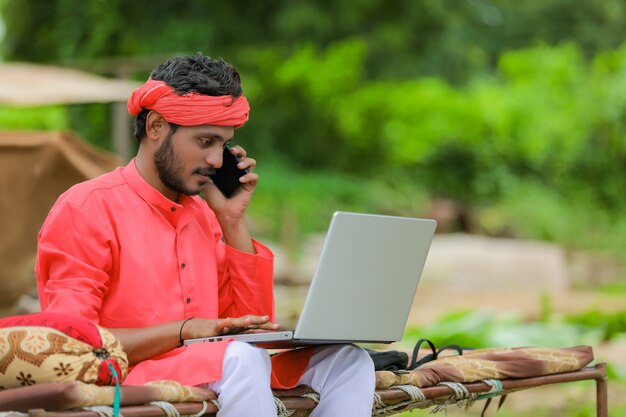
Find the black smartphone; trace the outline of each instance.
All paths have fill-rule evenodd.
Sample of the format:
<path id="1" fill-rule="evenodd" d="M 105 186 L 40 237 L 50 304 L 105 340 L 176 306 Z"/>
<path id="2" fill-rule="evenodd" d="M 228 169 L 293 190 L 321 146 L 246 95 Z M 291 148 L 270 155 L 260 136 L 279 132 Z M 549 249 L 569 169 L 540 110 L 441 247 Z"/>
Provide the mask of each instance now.
<path id="1" fill-rule="evenodd" d="M 222 165 L 219 169 L 215 169 L 215 173 L 209 176 L 211 179 L 225 197 L 230 198 L 241 185 L 239 178 L 249 172 L 247 169 L 240 170 L 237 165 L 240 161 L 236 156 L 231 153 L 229 147 L 225 145 L 223 152 L 223 160 Z"/>

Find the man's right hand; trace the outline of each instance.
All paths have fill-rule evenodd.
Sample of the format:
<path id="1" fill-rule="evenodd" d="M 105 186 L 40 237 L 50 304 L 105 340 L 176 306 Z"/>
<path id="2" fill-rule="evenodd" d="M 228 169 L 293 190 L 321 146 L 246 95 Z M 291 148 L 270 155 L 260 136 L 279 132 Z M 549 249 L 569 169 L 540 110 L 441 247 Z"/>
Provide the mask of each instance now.
<path id="1" fill-rule="evenodd" d="M 218 319 L 210 319 L 194 318 L 187 321 L 184 325 L 181 333 L 184 340 L 198 338 L 240 333 L 250 330 L 255 331 L 275 331 L 280 329 L 280 324 L 269 322 L 269 316 L 263 316 L 247 315 L 242 317 Z"/>

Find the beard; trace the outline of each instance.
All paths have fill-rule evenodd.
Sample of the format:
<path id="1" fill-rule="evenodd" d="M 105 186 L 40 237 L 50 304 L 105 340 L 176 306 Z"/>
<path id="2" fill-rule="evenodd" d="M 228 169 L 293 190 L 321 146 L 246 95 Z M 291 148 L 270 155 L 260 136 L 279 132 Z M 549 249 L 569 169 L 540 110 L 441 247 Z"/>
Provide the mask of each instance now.
<path id="1" fill-rule="evenodd" d="M 170 131 L 164 141 L 154 154 L 154 160 L 158 175 L 163 184 L 172 191 L 190 196 L 199 194 L 200 189 L 192 190 L 187 187 L 182 177 L 182 173 L 184 169 L 184 164 L 176 154 L 173 149 L 172 138 L 174 132 Z"/>

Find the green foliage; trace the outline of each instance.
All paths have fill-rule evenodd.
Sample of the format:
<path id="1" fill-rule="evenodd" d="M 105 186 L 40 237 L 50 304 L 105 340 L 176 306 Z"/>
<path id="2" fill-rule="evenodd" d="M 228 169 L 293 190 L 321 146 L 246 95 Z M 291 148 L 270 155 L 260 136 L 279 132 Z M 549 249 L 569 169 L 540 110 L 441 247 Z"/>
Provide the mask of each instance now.
<path id="1" fill-rule="evenodd" d="M 78 104 L 69 106 L 67 108 L 69 123 L 72 127 L 80 136 L 90 143 L 98 147 L 109 151 L 113 151 L 111 136 L 111 120 L 109 116 L 111 112 L 111 105 L 107 104 Z"/>
<path id="2" fill-rule="evenodd" d="M 110 74 L 131 74 L 144 80 L 150 68 L 172 54 L 202 52 L 223 57 L 239 66 L 253 108 L 250 122 L 236 136 L 258 160 L 284 162 L 264 179 L 267 195 L 260 189 L 258 215 L 265 223 L 273 213 L 294 212 L 304 231 L 323 228 L 327 221 L 310 214 L 311 207 L 393 211 L 399 214 L 416 214 L 412 194 L 450 197 L 480 213 L 475 222 L 484 232 L 558 241 L 578 248 L 610 249 L 626 258 L 626 222 L 621 215 L 626 206 L 626 43 L 626 6 L 622 0 L 567 1 L 439 0 L 321 0 L 306 2 L 244 0 L 218 3 L 190 1 L 179 4 L 147 1 L 5 0 L 0 4 L 7 31 L 1 48 L 6 59 L 68 64 Z M 103 148 L 111 149 L 107 106 L 69 109 L 67 116 L 48 115 L 32 123 L 33 128 L 64 124 Z M 272 221 L 270 234 L 275 236 L 278 225 Z M 330 179 L 312 170 L 329 173 Z"/>
<path id="3" fill-rule="evenodd" d="M 584 188 L 582 183 L 578 189 L 565 190 L 548 187 L 540 182 L 521 181 L 517 180 L 508 187 L 498 202 L 489 207 L 478 211 L 480 219 L 480 227 L 485 233 L 493 235 L 513 235 L 524 238 L 555 241 L 572 248 L 584 248 L 594 251 L 602 251 L 626 259 L 626 220 L 619 211 L 614 211 L 602 206 L 595 191 L 591 190 L 591 183 Z M 607 183 L 622 180 L 606 178 Z"/>
<path id="4" fill-rule="evenodd" d="M 608 313 L 604 313 L 596 310 L 592 310 L 579 314 L 571 315 L 567 317 L 566 321 L 571 324 L 580 325 L 601 330 L 603 340 L 611 340 L 620 335 L 624 336 L 626 333 L 626 311 Z"/>
<path id="5" fill-rule="evenodd" d="M 304 47 L 285 62 L 264 69 L 271 70 L 275 77 L 262 75 L 262 79 L 276 87 L 259 103 L 260 123 L 253 126 L 262 138 L 271 136 L 267 131 L 276 129 L 276 120 L 270 113 L 278 107 L 288 108 L 282 121 L 286 127 L 264 143 L 274 152 L 281 152 L 306 167 L 328 167 L 375 177 L 378 170 L 372 170 L 372 166 L 403 167 L 407 178 L 426 185 L 433 193 L 474 203 L 486 203 L 513 195 L 528 183 L 537 184 L 548 193 L 561 193 L 565 199 L 587 194 L 592 206 L 623 206 L 623 180 L 617 174 L 626 160 L 621 132 L 624 128 L 623 112 L 625 94 L 616 94 L 614 89 L 624 83 L 624 72 L 619 70 L 626 55 L 623 47 L 606 55 L 599 55 L 596 62 L 587 66 L 577 46 L 570 44 L 554 47 L 543 46 L 505 53 L 500 60 L 498 77 L 480 77 L 464 88 L 456 88 L 435 77 L 397 82 L 385 81 L 367 82 L 359 70 L 364 64 L 366 45 L 357 41 L 334 42 L 324 53 L 318 53 L 310 46 Z M 600 108 L 594 103 L 605 102 L 605 95 L 614 106 Z M 599 133 L 609 138 L 600 142 L 595 139 Z M 597 187 L 598 181 L 606 186 Z"/>
<path id="6" fill-rule="evenodd" d="M 338 120 L 340 131 L 364 148 L 377 149 L 375 143 L 382 142 L 389 150 L 388 163 L 404 165 L 418 172 L 436 173 L 428 185 L 431 189 L 458 197 L 462 189 L 467 189 L 467 197 L 476 198 L 498 197 L 511 177 L 527 177 L 560 186 L 586 156 L 586 142 L 592 139 L 597 124 L 603 121 L 604 115 L 598 113 L 590 98 L 601 94 L 593 85 L 583 82 L 589 75 L 577 49 L 572 44 L 559 47 L 542 47 L 503 54 L 501 61 L 501 74 L 499 78 L 482 78 L 463 89 L 454 89 L 438 79 L 423 79 L 398 83 L 370 84 L 349 97 L 342 96 Z M 456 184 L 438 184 L 438 175 L 455 169 Z M 624 152 L 614 156 L 614 165 L 623 163 Z M 604 77 L 602 82 L 610 85 L 623 78 L 621 73 L 616 80 Z"/>
<path id="7" fill-rule="evenodd" d="M 5 129 L 38 130 L 61 130 L 69 128 L 68 121 L 67 108 L 60 106 L 26 107 L 26 108 L 7 106 L 0 106 L 0 128 Z"/>
<path id="8" fill-rule="evenodd" d="M 230 56 L 243 48 L 255 49 L 269 46 L 290 53 L 304 42 L 314 42 L 322 48 L 338 39 L 359 38 L 370 46 L 366 59 L 368 78 L 401 79 L 424 75 L 441 76 L 456 83 L 465 81 L 495 62 L 502 51 L 539 42 L 555 44 L 571 39 L 580 45 L 587 56 L 618 45 L 624 39 L 626 8 L 621 0 L 595 0 L 575 3 L 565 0 L 511 2 L 500 0 L 459 2 L 455 0 L 356 0 L 295 2 L 286 0 L 267 2 L 245 0 L 217 3 L 194 0 L 179 4 L 141 0 L 127 2 L 118 0 L 98 1 L 58 0 L 4 0 L 2 7 L 7 27 L 7 39 L 3 49 L 6 57 L 41 62 L 67 62 L 80 58 L 141 55 L 201 50 L 210 51 L 213 55 Z"/>
<path id="9" fill-rule="evenodd" d="M 322 54 L 311 45 L 303 45 L 301 49 L 286 60 L 281 61 L 279 56 L 268 53 L 264 54 L 265 59 L 277 60 L 271 66 L 266 63 L 258 69 L 259 81 L 253 79 L 252 82 L 272 86 L 259 93 L 258 97 L 252 92 L 251 100 L 255 103 L 255 110 L 249 125 L 241 136 L 245 142 L 247 132 L 253 132 L 254 136 L 250 141 L 253 145 L 262 142 L 257 148 L 267 155 L 278 153 L 292 161 L 300 168 L 342 168 L 349 172 L 355 168 L 369 162 L 362 159 L 364 152 L 349 147 L 331 122 L 334 117 L 335 103 L 342 96 L 354 91 L 359 83 L 365 45 L 360 42 L 350 40 L 330 45 Z"/>
<path id="10" fill-rule="evenodd" d="M 492 312 L 484 311 L 457 311 L 445 315 L 430 325 L 419 328 L 408 328 L 404 335 L 403 342 L 409 346 L 421 338 L 429 339 L 437 346 L 455 344 L 467 348 L 530 346 L 559 347 L 581 345 L 581 344 L 592 345 L 599 343 L 603 336 L 603 330 L 578 323 L 565 322 L 557 320 L 545 322 L 524 323 L 519 317 L 507 315 L 496 315 Z"/>
<path id="11" fill-rule="evenodd" d="M 607 363 L 607 376 L 609 380 L 619 383 L 626 386 L 626 368 L 616 365 L 612 363 Z"/>
<path id="12" fill-rule="evenodd" d="M 25 130 L 73 130 L 90 143 L 103 149 L 112 150 L 112 144 L 110 140 L 110 134 L 109 105 L 103 104 L 87 104 L 66 106 L 61 105 L 26 107 L 0 106 L 0 128 L 10 130 L 14 129 Z"/>
<path id="13" fill-rule="evenodd" d="M 250 215 L 255 220 L 256 232 L 274 241 L 293 238 L 297 241 L 303 235 L 320 232 L 327 229 L 332 213 L 337 210 L 364 212 L 374 212 L 390 214 L 411 213 L 417 214 L 423 211 L 427 201 L 425 191 L 418 186 L 387 180 L 369 180 L 336 172 L 335 173 L 314 171 L 296 170 L 276 160 L 265 162 L 257 167 L 260 180 L 255 196 L 255 202 L 250 208 Z M 286 232 L 296 236 L 284 236 Z"/>
<path id="14" fill-rule="evenodd" d="M 595 286 L 596 291 L 604 293 L 618 297 L 623 297 L 626 293 L 626 282 L 623 280 L 620 281 L 602 284 Z"/>

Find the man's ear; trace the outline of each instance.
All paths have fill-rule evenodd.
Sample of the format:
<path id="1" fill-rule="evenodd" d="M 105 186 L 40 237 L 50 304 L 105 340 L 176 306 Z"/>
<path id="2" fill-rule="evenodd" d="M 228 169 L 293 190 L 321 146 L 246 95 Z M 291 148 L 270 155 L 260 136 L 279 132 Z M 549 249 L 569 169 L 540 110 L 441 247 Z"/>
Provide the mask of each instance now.
<path id="1" fill-rule="evenodd" d="M 146 134 L 147 138 L 154 140 L 159 140 L 169 129 L 169 123 L 165 120 L 161 114 L 155 111 L 150 111 L 146 118 Z"/>

